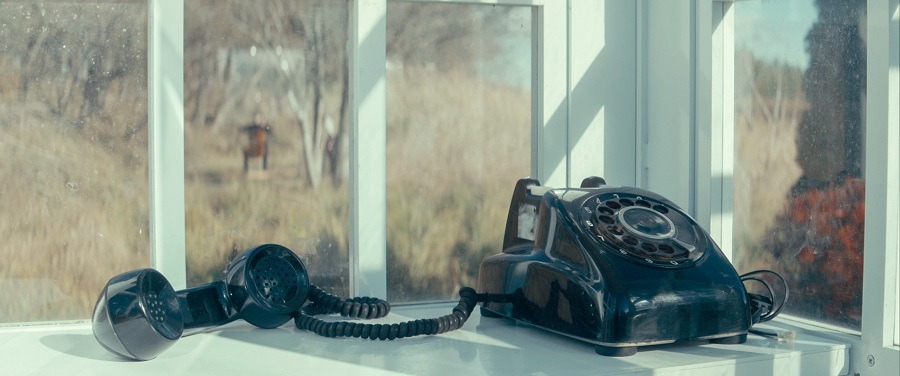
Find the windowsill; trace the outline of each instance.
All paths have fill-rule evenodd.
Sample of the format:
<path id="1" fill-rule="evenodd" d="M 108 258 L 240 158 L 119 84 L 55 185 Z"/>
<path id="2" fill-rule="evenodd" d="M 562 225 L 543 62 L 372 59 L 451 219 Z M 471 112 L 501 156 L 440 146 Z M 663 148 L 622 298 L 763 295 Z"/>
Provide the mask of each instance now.
<path id="1" fill-rule="evenodd" d="M 591 345 L 506 320 L 481 318 L 477 309 L 463 329 L 437 336 L 411 338 L 392 341 L 373 341 L 347 338 L 335 339 L 320 337 L 310 332 L 297 330 L 291 325 L 272 330 L 256 329 L 244 322 L 229 324 L 226 329 L 183 338 L 156 359 L 145 362 L 123 361 L 106 352 L 95 340 L 88 324 L 0 329 L 0 357 L 5 375 L 33 374 L 151 375 L 176 374 L 382 374 L 515 375 L 521 374 L 612 375 L 675 374 L 696 376 L 710 374 L 844 375 L 848 372 L 848 344 L 800 332 L 795 343 L 783 343 L 750 334 L 745 345 L 670 345 L 645 348 L 632 357 L 614 358 L 597 355 Z M 391 315 L 378 322 L 397 322 L 413 318 L 435 317 L 448 313 L 453 304 L 436 304 L 395 307 Z M 775 323 L 758 327 L 776 330 L 785 325 Z"/>

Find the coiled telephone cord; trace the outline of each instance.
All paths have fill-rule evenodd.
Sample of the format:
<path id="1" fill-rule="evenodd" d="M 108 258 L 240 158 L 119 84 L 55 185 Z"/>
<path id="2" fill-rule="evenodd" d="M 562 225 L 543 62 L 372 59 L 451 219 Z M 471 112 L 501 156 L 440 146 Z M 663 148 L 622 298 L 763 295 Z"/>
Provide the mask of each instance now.
<path id="1" fill-rule="evenodd" d="M 311 331 L 318 335 L 331 338 L 340 337 L 350 337 L 374 340 L 390 340 L 421 335 L 435 335 L 459 329 L 465 324 L 478 302 L 509 302 L 510 296 L 500 294 L 480 294 L 470 287 L 462 287 L 459 292 L 460 300 L 450 314 L 435 318 L 412 320 L 400 323 L 386 324 L 372 324 L 343 321 L 325 321 L 313 316 L 318 315 L 339 314 L 343 317 L 359 319 L 372 319 L 385 317 L 390 311 L 390 303 L 382 299 L 367 297 L 344 299 L 326 292 L 311 284 L 309 295 L 310 302 L 295 313 L 294 320 L 297 328 Z M 771 320 L 778 315 L 786 303 L 789 295 L 787 283 L 782 276 L 770 270 L 758 270 L 740 276 L 742 282 L 755 281 L 761 283 L 766 289 L 767 295 L 748 293 L 751 309 L 751 325 Z M 782 283 L 784 294 L 776 304 L 776 291 L 769 282 L 762 278 L 762 275 L 773 275 Z M 774 336 L 770 333 L 760 329 L 750 329 L 749 332 L 766 336 Z"/>
<path id="2" fill-rule="evenodd" d="M 337 337 L 351 337 L 375 340 L 390 340 L 421 335 L 432 335 L 444 333 L 461 328 L 470 316 L 477 302 L 483 302 L 492 299 L 492 295 L 478 294 L 471 287 L 463 287 L 459 292 L 460 297 L 459 304 L 453 308 L 452 313 L 436 318 L 421 319 L 391 324 L 371 324 L 342 321 L 324 321 L 313 316 L 316 315 L 340 313 L 343 317 L 372 319 L 386 316 L 390 310 L 390 304 L 382 299 L 366 297 L 346 299 L 327 293 L 315 286 L 311 286 L 310 297 L 311 302 L 297 311 L 294 320 L 297 328 L 311 331 L 321 336 L 332 338 Z"/>

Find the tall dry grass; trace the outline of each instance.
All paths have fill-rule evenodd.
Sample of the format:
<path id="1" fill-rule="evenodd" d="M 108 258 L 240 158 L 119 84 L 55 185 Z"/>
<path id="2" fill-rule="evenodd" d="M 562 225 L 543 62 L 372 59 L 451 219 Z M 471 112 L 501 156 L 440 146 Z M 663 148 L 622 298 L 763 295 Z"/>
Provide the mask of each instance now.
<path id="1" fill-rule="evenodd" d="M 802 88 L 802 69 L 778 62 L 768 62 L 757 59 L 751 51 L 739 47 L 735 55 L 735 157 L 733 177 L 733 191 L 735 266 L 741 271 L 772 268 L 776 261 L 772 253 L 764 248 L 764 244 L 779 216 L 787 212 L 792 193 L 792 189 L 804 172 L 798 162 L 798 149 L 797 145 L 800 122 L 810 107 Z"/>
<path id="2" fill-rule="evenodd" d="M 509 202 L 515 181 L 530 174 L 530 146 L 531 124 L 530 93 L 497 85 L 456 72 L 435 72 L 428 69 L 407 69 L 389 72 L 387 89 L 388 109 L 388 194 L 387 201 L 389 299 L 397 300 L 443 299 L 453 297 L 460 285 L 476 286 L 479 264 L 486 255 L 500 252 Z"/>
<path id="3" fill-rule="evenodd" d="M 112 275 L 149 265 L 147 143 L 143 132 L 125 138 L 123 124 L 132 124 L 136 111 L 121 119 L 113 117 L 98 118 L 82 126 L 73 126 L 74 120 L 52 114 L 43 104 L 11 102 L 0 108 L 0 208 L 0 234 L 5 240 L 0 246 L 0 293 L 15 298 L 0 307 L 0 322 L 55 320 L 88 317 L 99 290 Z M 449 298 L 459 285 L 474 285 L 480 261 L 487 254 L 499 252 L 509 197 L 515 180 L 528 174 L 530 159 L 530 101 L 528 93 L 488 83 L 460 73 L 442 74 L 434 71 L 409 69 L 389 74 L 388 165 L 388 245 L 390 298 L 400 300 Z M 307 261 L 314 282 L 337 293 L 348 293 L 348 187 L 327 182 L 315 192 L 303 182 L 299 130 L 286 119 L 269 118 L 274 127 L 268 171 L 252 165 L 249 174 L 242 173 L 243 135 L 228 126 L 215 133 L 198 125 L 186 129 L 186 215 L 188 279 L 192 286 L 220 278 L 225 265 L 237 252 L 259 243 L 272 242 L 287 245 Z"/>
<path id="4" fill-rule="evenodd" d="M 75 127 L 72 120 L 51 115 L 45 106 L 35 103 L 13 103 L 0 104 L 0 211 L 2 218 L 0 225 L 0 293 L 8 298 L 0 308 L 0 322 L 55 320 L 87 317 L 97 295 L 109 277 L 124 271 L 147 265 L 149 258 L 149 229 L 148 188 L 146 168 L 146 138 L 135 137 L 129 140 L 114 136 L 122 130 L 116 121 L 90 121 L 80 127 Z"/>
<path id="5" fill-rule="evenodd" d="M 146 7 L 139 4 L 17 4 L 0 3 L 0 39 L 4 40 L 0 52 L 0 239 L 0 294 L 6 298 L 0 306 L 0 322 L 71 319 L 87 317 L 100 289 L 111 275 L 149 264 L 146 110 L 147 100 L 146 71 Z"/>
<path id="6" fill-rule="evenodd" d="M 779 216 L 787 212 L 791 196 L 791 191 L 803 172 L 797 161 L 797 149 L 796 142 L 799 117 L 769 121 L 757 115 L 754 120 L 738 117 L 736 121 L 735 138 L 741 141 L 736 144 L 733 190 L 734 198 L 734 233 L 735 246 L 737 250 L 735 264 L 746 271 L 770 267 L 774 262 L 771 252 L 761 248 L 764 240 Z"/>

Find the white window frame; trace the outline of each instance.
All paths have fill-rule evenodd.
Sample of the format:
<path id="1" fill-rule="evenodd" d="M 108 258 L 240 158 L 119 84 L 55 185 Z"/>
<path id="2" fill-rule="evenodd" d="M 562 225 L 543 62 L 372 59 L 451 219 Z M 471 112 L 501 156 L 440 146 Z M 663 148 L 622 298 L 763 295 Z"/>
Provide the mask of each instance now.
<path id="1" fill-rule="evenodd" d="M 850 374 L 881 375 L 894 373 L 900 366 L 900 349 L 897 345 L 898 290 L 898 262 L 900 250 L 898 227 L 900 220 L 900 97 L 900 37 L 898 33 L 900 10 L 897 0 L 867 0 L 867 89 L 865 157 L 866 202 L 862 329 L 855 332 L 789 316 L 779 320 L 795 324 L 797 328 L 850 343 Z M 697 75 L 693 92 L 695 109 L 695 143 L 692 168 L 695 178 L 692 193 L 694 215 L 711 233 L 727 254 L 731 255 L 732 219 L 732 193 L 731 178 L 734 159 L 733 148 L 722 148 L 734 143 L 734 11 L 731 0 L 713 0 L 692 0 L 696 12 L 694 29 L 695 49 L 693 68 Z"/>
<path id="2" fill-rule="evenodd" d="M 867 64 L 866 153 L 866 203 L 863 293 L 863 313 L 860 344 L 851 348 L 851 369 L 865 370 L 877 374 L 888 374 L 900 369 L 900 350 L 895 343 L 895 336 L 898 311 L 897 280 L 900 276 L 897 267 L 900 256 L 900 235 L 897 230 L 900 222 L 900 142 L 900 64 L 900 3 L 896 0 L 867 0 Z M 878 49 L 874 46 L 888 46 Z"/>
<path id="3" fill-rule="evenodd" d="M 148 45 L 149 137 L 149 157 L 151 265 L 162 272 L 176 289 L 186 289 L 184 162 L 184 0 L 150 0 L 148 12 L 149 41 Z"/>

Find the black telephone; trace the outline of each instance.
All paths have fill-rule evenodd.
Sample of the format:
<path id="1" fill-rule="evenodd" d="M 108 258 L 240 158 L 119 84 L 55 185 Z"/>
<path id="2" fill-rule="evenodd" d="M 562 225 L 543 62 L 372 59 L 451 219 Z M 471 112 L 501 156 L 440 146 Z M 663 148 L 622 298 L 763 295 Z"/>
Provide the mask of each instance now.
<path id="1" fill-rule="evenodd" d="M 511 297 L 503 301 L 484 302 L 481 316 L 510 318 L 594 344 L 600 355 L 625 356 L 634 354 L 638 346 L 656 345 L 685 340 L 707 340 L 722 344 L 744 343 L 752 324 L 774 318 L 787 300 L 787 284 L 772 271 L 759 271 L 740 276 L 710 237 L 693 219 L 672 202 L 657 194 L 637 188 L 608 186 L 601 177 L 589 177 L 583 181 L 580 188 L 552 189 L 533 179 L 522 179 L 517 182 L 509 210 L 502 254 L 489 257 L 482 263 L 479 276 L 479 292 Z M 785 296 L 777 307 L 773 307 L 775 291 L 760 274 L 773 274 L 783 282 Z M 764 284 L 770 296 L 748 293 L 743 284 L 744 279 Z"/>
<path id="2" fill-rule="evenodd" d="M 758 271 L 740 277 L 708 235 L 676 205 L 653 193 L 634 188 L 610 188 L 601 178 L 591 177 L 577 189 L 551 189 L 530 178 L 518 180 L 509 210 L 503 253 L 484 259 L 479 276 L 479 293 L 466 286 L 459 291 L 460 301 L 447 316 L 389 324 L 373 324 L 320 320 L 313 315 L 332 314 L 367 319 L 385 317 L 391 305 L 382 299 L 363 297 L 341 299 L 310 284 L 305 265 L 294 252 L 277 244 L 264 244 L 246 250 L 230 263 L 223 280 L 176 292 L 163 275 L 154 269 L 139 269 L 113 277 L 102 290 L 94 309 L 91 329 L 102 347 L 121 357 L 136 360 L 151 360 L 183 336 L 240 319 L 262 328 L 275 328 L 293 319 L 296 326 L 326 337 L 350 337 L 383 340 L 444 333 L 462 327 L 479 301 L 483 316 L 510 318 L 593 343 L 600 354 L 613 356 L 634 355 L 636 347 L 692 339 L 707 339 L 719 343 L 743 343 L 751 325 L 775 317 L 787 299 L 787 288 L 781 304 L 773 305 L 775 292 Z M 765 285 L 769 296 L 747 293 L 741 281 L 753 280 Z"/>

